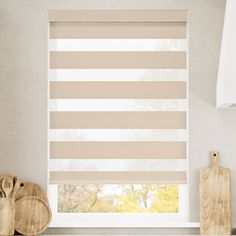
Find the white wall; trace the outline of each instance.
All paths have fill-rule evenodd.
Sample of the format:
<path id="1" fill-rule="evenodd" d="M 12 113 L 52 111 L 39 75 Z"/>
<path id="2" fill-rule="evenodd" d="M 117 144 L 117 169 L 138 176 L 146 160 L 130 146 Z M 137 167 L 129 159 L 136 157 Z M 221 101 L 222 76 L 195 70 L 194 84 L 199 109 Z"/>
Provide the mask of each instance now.
<path id="1" fill-rule="evenodd" d="M 188 9 L 190 13 L 190 53 L 189 57 L 190 67 L 190 199 L 190 220 L 195 222 L 199 220 L 198 179 L 199 168 L 209 165 L 208 152 L 213 149 L 221 151 L 222 164 L 232 170 L 233 186 L 236 181 L 236 110 L 216 110 L 215 105 L 215 90 L 225 3 L 225 0 L 85 0 L 0 0 L 0 173 L 12 172 L 23 178 L 29 179 L 38 183 L 46 189 L 47 177 L 47 90 L 47 18 L 49 9 L 127 9 L 131 10 L 168 9 Z M 236 204 L 233 204 L 233 221 L 236 226 Z M 236 188 L 233 188 L 233 199 L 236 199 Z"/>

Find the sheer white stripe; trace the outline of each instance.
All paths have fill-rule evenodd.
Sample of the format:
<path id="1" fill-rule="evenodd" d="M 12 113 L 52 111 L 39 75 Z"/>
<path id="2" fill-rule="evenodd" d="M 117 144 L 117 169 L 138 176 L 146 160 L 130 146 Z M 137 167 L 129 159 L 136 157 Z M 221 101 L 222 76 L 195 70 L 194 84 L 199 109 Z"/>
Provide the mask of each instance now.
<path id="1" fill-rule="evenodd" d="M 187 47 L 187 39 L 49 39 L 49 51 L 186 51 Z"/>
<path id="2" fill-rule="evenodd" d="M 115 159 L 111 160 L 97 159 L 90 160 L 86 159 L 74 160 L 67 159 L 69 160 L 63 160 L 49 160 L 49 169 L 52 171 L 185 171 L 187 168 L 187 164 L 186 160 L 151 160 L 147 159 L 143 160 L 119 160 Z"/>
<path id="3" fill-rule="evenodd" d="M 187 71 L 183 69 L 49 69 L 49 80 L 52 81 L 187 81 Z"/>
<path id="4" fill-rule="evenodd" d="M 159 99 L 50 99 L 48 105 L 50 111 L 187 111 L 187 101 L 184 99 L 165 99 L 167 100 Z"/>
<path id="5" fill-rule="evenodd" d="M 135 129 L 98 129 L 100 130 L 92 129 L 60 129 L 56 130 L 52 129 L 49 129 L 48 136 L 49 141 L 187 141 L 187 130 L 177 129 L 158 130 L 154 129 L 145 129 L 141 130 Z"/>

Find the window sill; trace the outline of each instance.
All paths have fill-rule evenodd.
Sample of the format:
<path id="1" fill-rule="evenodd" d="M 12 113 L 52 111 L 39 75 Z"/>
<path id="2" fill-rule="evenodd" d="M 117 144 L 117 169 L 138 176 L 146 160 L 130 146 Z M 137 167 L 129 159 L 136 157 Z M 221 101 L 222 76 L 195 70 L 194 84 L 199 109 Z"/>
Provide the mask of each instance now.
<path id="1" fill-rule="evenodd" d="M 200 227 L 200 223 L 196 222 L 142 222 L 140 225 L 140 222 L 81 222 L 75 222 L 72 221 L 68 222 L 53 222 L 48 226 L 51 228 L 65 228 L 94 227 L 111 228 L 115 227 L 120 228 L 124 227 L 125 228 L 129 227 L 148 228 L 198 228 Z"/>

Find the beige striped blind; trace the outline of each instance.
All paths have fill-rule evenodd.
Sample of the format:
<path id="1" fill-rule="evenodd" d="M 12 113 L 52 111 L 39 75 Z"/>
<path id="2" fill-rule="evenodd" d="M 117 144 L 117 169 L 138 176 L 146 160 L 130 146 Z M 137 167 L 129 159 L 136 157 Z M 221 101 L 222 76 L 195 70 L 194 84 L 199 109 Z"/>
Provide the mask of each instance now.
<path id="1" fill-rule="evenodd" d="M 188 109 L 187 86 L 187 11 L 58 11 L 54 10 L 49 12 L 49 116 L 49 175 L 51 184 L 70 183 L 162 183 L 185 184 L 187 180 L 187 115 Z"/>

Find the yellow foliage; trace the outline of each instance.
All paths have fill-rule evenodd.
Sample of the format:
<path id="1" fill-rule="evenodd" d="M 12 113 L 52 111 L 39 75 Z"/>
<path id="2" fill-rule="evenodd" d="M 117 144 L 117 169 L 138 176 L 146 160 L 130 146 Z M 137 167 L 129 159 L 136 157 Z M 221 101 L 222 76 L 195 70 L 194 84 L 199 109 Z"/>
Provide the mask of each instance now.
<path id="1" fill-rule="evenodd" d="M 176 213 L 178 212 L 179 194 L 178 195 L 179 192 L 178 185 L 167 185 L 163 187 L 159 186 L 158 185 L 157 195 L 153 201 L 151 206 L 150 209 L 151 212 L 168 213 Z"/>
<path id="2" fill-rule="evenodd" d="M 178 213 L 179 197 L 179 185 L 164 185 L 144 184 L 142 185 L 123 185 L 118 187 L 122 189 L 122 191 L 118 193 L 114 192 L 104 193 L 102 186 L 92 185 L 60 185 L 58 189 L 59 194 L 58 195 L 58 208 L 59 212 L 69 212 L 74 213 L 85 212 L 105 212 L 138 213 Z"/>

